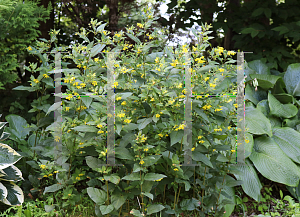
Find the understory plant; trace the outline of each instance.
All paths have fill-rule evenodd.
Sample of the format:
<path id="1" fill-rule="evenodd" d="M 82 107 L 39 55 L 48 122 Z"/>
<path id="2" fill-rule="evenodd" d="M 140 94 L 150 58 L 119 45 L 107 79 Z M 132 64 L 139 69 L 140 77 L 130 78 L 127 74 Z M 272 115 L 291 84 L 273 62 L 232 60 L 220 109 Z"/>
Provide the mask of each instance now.
<path id="1" fill-rule="evenodd" d="M 40 58 L 42 66 L 32 65 L 26 69 L 33 71 L 29 87 L 19 86 L 15 90 L 36 91 L 40 96 L 33 106 L 33 112 L 38 112 L 37 119 L 38 124 L 26 126 L 32 133 L 27 141 L 30 145 L 28 158 L 33 158 L 26 163 L 31 166 L 38 181 L 31 176 L 31 183 L 38 188 L 44 185 L 43 195 L 59 194 L 61 198 L 45 208 L 47 212 L 80 204 L 85 197 L 89 196 L 95 203 L 95 212 L 97 216 L 124 216 L 128 215 L 141 216 L 192 214 L 196 216 L 222 216 L 232 210 L 224 205 L 234 204 L 234 187 L 242 183 L 229 176 L 230 164 L 234 163 L 236 125 L 235 116 L 237 104 L 227 94 L 236 95 L 236 67 L 231 64 L 237 62 L 230 57 L 236 52 L 227 51 L 220 47 L 212 49 L 211 55 L 205 59 L 201 54 L 209 45 L 209 26 L 204 24 L 200 34 L 193 30 L 194 35 L 198 38 L 199 44 L 193 48 L 191 58 L 187 60 L 188 46 L 184 45 L 174 51 L 167 47 L 159 51 L 160 44 L 164 39 L 164 31 L 157 29 L 143 42 L 136 37 L 145 33 L 154 20 L 151 8 L 142 10 L 143 20 L 136 27 L 132 26 L 125 32 L 117 32 L 111 39 L 104 29 L 105 25 L 95 20 L 91 21 L 91 30 L 82 29 L 78 34 L 82 39 L 82 43 L 70 45 L 69 49 L 56 47 L 52 52 L 67 51 L 62 56 L 63 85 L 66 89 L 65 93 L 60 95 L 63 101 L 50 105 L 46 101 L 49 97 L 45 90 L 54 87 L 53 80 L 50 75 L 56 73 L 54 60 L 55 54 L 45 53 L 49 45 L 43 42 L 31 47 L 28 51 Z M 106 141 L 109 136 L 106 120 L 113 115 L 107 111 L 108 74 L 113 67 L 114 73 L 115 123 L 116 127 L 114 151 L 106 147 Z M 183 139 L 186 123 L 184 119 L 185 112 L 186 90 L 184 86 L 185 73 L 191 73 L 192 81 L 192 148 L 186 149 Z M 62 109 L 62 122 L 60 127 L 56 123 L 49 123 L 57 109 Z M 122 166 L 105 166 L 107 154 L 111 155 L 115 153 L 115 163 Z M 191 153 L 193 166 L 184 166 L 184 152 Z M 135 46 L 129 46 L 124 39 L 125 34 L 135 41 Z M 57 31 L 51 31 L 51 42 L 55 42 Z M 116 59 L 109 59 L 109 52 L 117 52 Z M 89 31 L 93 32 L 94 40 L 90 41 L 87 36 Z M 62 138 L 56 135 L 58 127 L 62 128 Z M 75 63 L 78 68 L 68 68 L 70 62 Z M 209 98 L 210 94 L 219 94 L 217 98 Z M 191 64 L 191 69 L 187 71 L 186 64 Z M 61 145 L 61 150 L 57 150 L 57 142 Z M 149 52 L 151 47 L 156 48 Z"/>

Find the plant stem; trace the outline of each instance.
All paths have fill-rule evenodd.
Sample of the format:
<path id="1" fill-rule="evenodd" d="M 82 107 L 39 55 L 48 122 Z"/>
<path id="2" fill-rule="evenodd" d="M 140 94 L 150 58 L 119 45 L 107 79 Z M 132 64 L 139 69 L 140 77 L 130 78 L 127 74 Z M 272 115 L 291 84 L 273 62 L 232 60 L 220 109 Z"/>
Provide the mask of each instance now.
<path id="1" fill-rule="evenodd" d="M 108 185 L 108 181 L 106 180 L 107 194 L 107 202 L 109 206 L 109 198 Z"/>
<path id="2" fill-rule="evenodd" d="M 179 193 L 178 191 L 176 206 L 178 203 L 179 198 L 181 187 L 181 185 L 179 188 Z"/>

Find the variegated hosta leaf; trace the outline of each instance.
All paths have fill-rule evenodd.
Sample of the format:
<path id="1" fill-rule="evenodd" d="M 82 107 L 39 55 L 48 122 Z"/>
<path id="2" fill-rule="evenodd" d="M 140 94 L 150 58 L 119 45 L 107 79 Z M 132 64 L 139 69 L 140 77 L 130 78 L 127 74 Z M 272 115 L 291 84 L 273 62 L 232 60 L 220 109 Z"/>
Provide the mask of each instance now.
<path id="1" fill-rule="evenodd" d="M 1 181 L 3 185 L 4 185 L 7 190 L 7 195 L 5 199 L 4 199 L 0 201 L 6 204 L 6 205 L 13 206 L 21 205 L 24 201 L 24 195 L 22 190 L 19 186 L 12 182 L 2 181 Z"/>
<path id="2" fill-rule="evenodd" d="M 14 164 L 22 158 L 23 157 L 14 150 L 14 149 L 7 145 L 2 143 L 0 143 L 0 169 L 2 169 L 2 170 Z"/>
<path id="3" fill-rule="evenodd" d="M 0 182 L 0 201 L 7 197 L 8 192 L 5 186 Z"/>
<path id="4" fill-rule="evenodd" d="M 22 176 L 22 173 L 16 166 L 12 165 L 2 170 L 0 170 L 0 181 L 2 180 L 16 182 L 23 180 L 24 180 Z"/>

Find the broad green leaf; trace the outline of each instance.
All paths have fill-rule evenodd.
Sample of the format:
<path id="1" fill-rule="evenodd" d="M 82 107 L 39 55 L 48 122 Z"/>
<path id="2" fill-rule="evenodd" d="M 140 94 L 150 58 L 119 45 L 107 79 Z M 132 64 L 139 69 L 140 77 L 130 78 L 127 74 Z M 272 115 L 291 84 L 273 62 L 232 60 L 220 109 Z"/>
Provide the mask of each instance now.
<path id="1" fill-rule="evenodd" d="M 5 144 L 1 143 L 0 144 L 0 170 L 2 170 L 9 167 L 10 166 L 14 164 L 22 158 L 22 156 L 9 146 Z"/>
<path id="2" fill-rule="evenodd" d="M 260 60 L 254 60 L 248 63 L 248 67 L 255 71 L 257 73 L 255 74 L 260 74 L 271 75 L 269 67 Z"/>
<path id="3" fill-rule="evenodd" d="M 172 131 L 170 135 L 171 140 L 171 144 L 170 145 L 172 146 L 178 142 L 180 142 L 182 139 L 184 135 L 184 131 L 183 130 L 179 130 L 177 131 Z"/>
<path id="4" fill-rule="evenodd" d="M 185 184 L 185 191 L 189 191 L 189 190 L 191 187 L 190 183 L 189 182 L 189 181 L 184 180 L 176 178 L 175 179 L 176 183 L 181 183 Z"/>
<path id="5" fill-rule="evenodd" d="M 180 202 L 180 206 L 182 209 L 183 210 L 193 211 L 194 210 L 199 206 L 200 206 L 199 204 L 199 200 L 197 200 L 194 198 L 190 199 L 184 199 Z"/>
<path id="6" fill-rule="evenodd" d="M 50 107 L 47 112 L 46 114 L 47 116 L 50 112 L 55 111 L 59 109 L 61 109 L 61 102 L 57 102 L 55 103 L 51 106 Z"/>
<path id="7" fill-rule="evenodd" d="M 248 132 L 259 135 L 266 134 L 272 137 L 272 133 L 270 120 L 265 116 L 264 116 L 262 112 L 257 109 L 252 107 L 253 106 L 246 106 L 245 115 L 245 128 L 249 128 Z"/>
<path id="8" fill-rule="evenodd" d="M 112 204 L 117 211 L 126 201 L 126 199 L 127 197 L 123 195 L 120 194 L 122 193 L 113 193 L 111 197 Z"/>
<path id="9" fill-rule="evenodd" d="M 283 26 L 280 26 L 270 29 L 276 31 L 280 31 L 279 35 L 285 34 L 286 33 L 290 31 L 287 27 L 288 26 L 281 25 Z"/>
<path id="10" fill-rule="evenodd" d="M 53 209 L 54 211 L 55 205 L 44 205 L 45 211 L 46 213 L 47 211 L 47 213 L 52 211 Z"/>
<path id="11" fill-rule="evenodd" d="M 239 180 L 243 180 L 244 184 L 242 184 L 243 191 L 258 202 L 261 200 L 261 195 L 260 190 L 261 192 L 262 185 L 257 174 L 255 170 L 251 164 L 251 162 L 249 159 L 245 159 L 245 163 L 238 163 L 235 165 L 231 165 L 233 175 Z"/>
<path id="12" fill-rule="evenodd" d="M 107 44 L 98 44 L 94 46 L 91 50 L 90 58 L 91 57 L 93 57 L 101 52 L 106 45 Z"/>
<path id="13" fill-rule="evenodd" d="M 296 96 L 300 96 L 300 63 L 297 63 L 289 65 L 283 79 L 285 83 L 287 92 L 295 97 Z"/>
<path id="14" fill-rule="evenodd" d="M 251 27 L 247 28 L 244 28 L 241 32 L 241 34 L 247 34 L 251 33 L 255 31 L 255 29 Z"/>
<path id="15" fill-rule="evenodd" d="M 129 150 L 123 147 L 115 147 L 115 156 L 118 158 L 126 160 L 134 160 L 134 158 L 130 152 L 129 151 Z"/>
<path id="16" fill-rule="evenodd" d="M 142 180 L 140 178 L 140 174 L 138 173 L 132 173 L 132 174 L 124 176 L 122 179 L 127 180 L 133 181 Z"/>
<path id="17" fill-rule="evenodd" d="M 9 123 L 9 127 L 4 130 L 14 135 L 20 139 L 25 138 L 29 133 L 31 131 L 30 128 L 24 128 L 27 126 L 27 122 L 23 117 L 16 115 L 12 114 L 5 117 L 5 118 Z"/>
<path id="18" fill-rule="evenodd" d="M 89 196 L 96 204 L 100 205 L 104 204 L 107 199 L 106 192 L 104 190 L 96 189 L 98 188 L 88 187 L 87 190 L 87 192 Z"/>
<path id="19" fill-rule="evenodd" d="M 89 107 L 91 104 L 93 100 L 94 99 L 88 96 L 82 96 L 81 99 L 87 108 L 89 108 Z"/>
<path id="20" fill-rule="evenodd" d="M 86 156 L 86 159 L 85 157 L 87 165 L 92 169 L 97 171 L 100 167 L 101 164 L 104 164 L 104 162 L 97 158 L 90 156 Z"/>
<path id="21" fill-rule="evenodd" d="M 296 106 L 292 104 L 282 104 L 270 93 L 268 93 L 268 99 L 269 103 L 270 111 L 269 115 L 273 115 L 277 117 L 284 118 L 289 118 L 293 117 L 297 114 L 298 110 Z"/>
<path id="22" fill-rule="evenodd" d="M 251 37 L 253 38 L 259 34 L 259 31 L 257 30 L 255 30 L 251 32 Z"/>
<path id="23" fill-rule="evenodd" d="M 120 177 L 116 174 L 112 174 L 108 176 L 104 175 L 104 179 L 113 183 L 116 185 L 120 182 Z"/>
<path id="24" fill-rule="evenodd" d="M 19 181 L 24 180 L 22 177 L 22 173 L 16 166 L 12 165 L 2 170 L 0 170 L 0 177 L 1 177 L 0 179 L 7 181 L 15 182 Z"/>
<path id="25" fill-rule="evenodd" d="M 144 162 L 143 166 L 148 167 L 155 164 L 159 159 L 160 159 L 161 155 L 153 155 L 151 156 L 145 156 L 147 157 L 143 158 Z"/>
<path id="26" fill-rule="evenodd" d="M 288 127 L 275 127 L 273 130 L 273 137 L 272 137 L 274 140 L 285 154 L 290 157 L 293 161 L 299 163 L 300 165 L 300 133 L 293 129 Z"/>
<path id="27" fill-rule="evenodd" d="M 111 205 L 102 205 L 100 206 L 100 210 L 103 216 L 104 215 L 105 215 L 113 211 L 114 210 L 114 206 L 110 204 Z"/>
<path id="28" fill-rule="evenodd" d="M 200 161 L 204 163 L 206 165 L 212 168 L 213 168 L 213 166 L 209 159 L 203 154 L 199 152 L 194 151 L 193 153 L 192 151 L 192 159 L 196 161 Z"/>
<path id="29" fill-rule="evenodd" d="M 283 152 L 275 141 L 271 138 L 264 135 L 257 138 L 255 140 L 252 154 L 249 157 L 255 166 L 258 171 L 265 177 L 270 180 L 290 186 L 297 186 L 299 182 L 300 176 L 300 170 L 294 162 Z"/>
<path id="30" fill-rule="evenodd" d="M 260 15 L 264 12 L 264 8 L 259 8 L 255 9 L 251 15 L 253 17 L 259 16 Z"/>
<path id="31" fill-rule="evenodd" d="M 48 192 L 55 192 L 65 187 L 64 185 L 58 184 L 54 184 L 48 187 L 45 187 L 45 189 L 43 193 L 44 194 Z"/>
<path id="32" fill-rule="evenodd" d="M 152 200 L 153 200 L 153 194 L 152 194 L 148 192 L 142 192 L 141 194 L 145 195 L 146 196 Z"/>
<path id="33" fill-rule="evenodd" d="M 162 174 L 151 173 L 147 173 L 144 178 L 144 180 L 153 181 L 155 181 L 166 177 L 168 177 Z"/>
<path id="34" fill-rule="evenodd" d="M 166 208 L 162 205 L 160 204 L 153 204 L 155 205 L 150 205 L 147 209 L 147 215 L 148 215 L 162 211 L 162 210 Z"/>
<path id="35" fill-rule="evenodd" d="M 140 119 L 136 122 L 139 123 L 139 127 L 138 125 L 139 130 L 141 130 L 145 128 L 148 124 L 152 122 L 152 118 L 142 118 L 144 119 Z"/>
<path id="36" fill-rule="evenodd" d="M 101 33 L 104 29 L 107 24 L 108 23 L 103 23 L 105 24 L 101 24 L 99 27 L 98 26 L 96 31 L 99 33 Z"/>

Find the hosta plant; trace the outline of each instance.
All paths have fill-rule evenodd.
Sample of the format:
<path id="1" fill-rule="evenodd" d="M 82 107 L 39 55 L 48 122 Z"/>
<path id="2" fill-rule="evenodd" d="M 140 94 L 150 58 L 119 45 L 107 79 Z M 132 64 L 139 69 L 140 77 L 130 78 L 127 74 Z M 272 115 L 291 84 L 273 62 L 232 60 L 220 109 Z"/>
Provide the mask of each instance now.
<path id="1" fill-rule="evenodd" d="M 5 204 L 11 206 L 16 206 L 21 205 L 24 201 L 24 197 L 22 189 L 15 183 L 23 179 L 21 171 L 17 167 L 13 165 L 23 157 L 9 146 L 1 142 L 9 137 L 9 133 L 4 132 L 6 122 L 0 122 L 0 201 Z"/>

